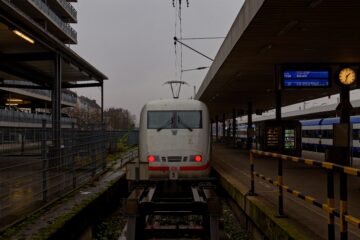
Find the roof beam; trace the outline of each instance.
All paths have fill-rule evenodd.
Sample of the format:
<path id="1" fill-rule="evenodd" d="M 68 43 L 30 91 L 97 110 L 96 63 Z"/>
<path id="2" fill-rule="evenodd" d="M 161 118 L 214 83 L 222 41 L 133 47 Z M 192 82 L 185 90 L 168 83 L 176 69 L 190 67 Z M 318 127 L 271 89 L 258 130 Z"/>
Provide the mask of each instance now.
<path id="1" fill-rule="evenodd" d="M 54 54 L 47 52 L 36 52 L 32 53 L 26 53 L 6 54 L 0 54 L 0 62 L 11 62 L 30 61 L 46 61 L 53 60 L 54 58 Z"/>
<path id="2" fill-rule="evenodd" d="M 49 87 L 37 85 L 28 85 L 14 84 L 0 83 L 0 88 L 11 88 L 28 89 L 39 89 L 50 90 L 51 88 Z"/>
<path id="3" fill-rule="evenodd" d="M 2 83 L 0 80 L 0 88 L 11 88 L 30 89 L 40 89 L 51 90 L 51 87 L 43 85 L 26 85 L 10 83 Z M 92 83 L 78 84 L 62 83 L 62 88 L 77 88 L 96 87 L 100 87 L 101 85 L 101 83 Z"/>
<path id="4" fill-rule="evenodd" d="M 22 65 L 21 66 L 17 65 L 0 64 L 0 71 L 6 72 L 7 73 L 24 79 L 40 85 L 47 86 L 51 86 L 48 84 L 53 82 L 53 78 L 38 71 L 34 70 Z"/>
<path id="5" fill-rule="evenodd" d="M 79 88 L 94 87 L 99 87 L 101 86 L 101 82 L 99 83 L 91 83 L 77 84 L 63 83 L 62 86 L 64 88 Z"/>

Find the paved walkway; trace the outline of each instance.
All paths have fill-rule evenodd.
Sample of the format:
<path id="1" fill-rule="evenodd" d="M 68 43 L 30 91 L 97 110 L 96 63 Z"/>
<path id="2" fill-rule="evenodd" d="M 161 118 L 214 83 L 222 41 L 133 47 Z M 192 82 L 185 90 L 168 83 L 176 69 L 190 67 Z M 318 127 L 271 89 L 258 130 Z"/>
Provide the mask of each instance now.
<path id="1" fill-rule="evenodd" d="M 321 202 L 326 202 L 326 174 L 324 170 L 295 163 L 284 161 L 284 184 L 295 190 L 299 191 L 306 195 L 310 195 Z M 327 239 L 327 215 L 320 209 L 288 193 L 284 192 L 284 211 L 290 221 L 294 222 L 306 231 L 311 233 L 315 239 Z M 221 144 L 213 144 L 213 168 L 220 168 L 235 177 L 242 184 L 250 189 L 250 174 L 249 155 L 247 151 L 231 148 Z M 348 203 L 348 213 L 356 217 L 360 217 L 360 177 L 349 176 L 348 181 L 349 188 Z M 270 184 L 256 177 L 255 189 L 259 199 L 271 208 L 276 209 L 277 201 L 277 188 Z M 277 160 L 269 158 L 261 158 L 257 157 L 255 160 L 255 171 L 260 173 L 275 180 L 277 176 Z M 360 230 L 354 227 L 349 225 L 349 239 L 360 239 Z M 336 206 L 338 209 L 339 185 L 339 181 L 338 176 L 335 176 L 335 190 Z M 336 236 L 338 239 L 338 223 L 337 221 Z"/>

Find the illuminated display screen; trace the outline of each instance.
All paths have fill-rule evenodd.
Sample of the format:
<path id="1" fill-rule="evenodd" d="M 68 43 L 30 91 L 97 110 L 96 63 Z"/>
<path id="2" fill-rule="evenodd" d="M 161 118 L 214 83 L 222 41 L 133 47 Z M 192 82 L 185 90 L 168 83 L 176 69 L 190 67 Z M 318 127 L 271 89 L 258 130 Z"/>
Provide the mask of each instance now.
<path id="1" fill-rule="evenodd" d="M 283 87 L 294 88 L 302 88 L 323 87 L 330 87 L 330 71 L 328 70 L 284 70 L 282 76 L 282 83 Z"/>

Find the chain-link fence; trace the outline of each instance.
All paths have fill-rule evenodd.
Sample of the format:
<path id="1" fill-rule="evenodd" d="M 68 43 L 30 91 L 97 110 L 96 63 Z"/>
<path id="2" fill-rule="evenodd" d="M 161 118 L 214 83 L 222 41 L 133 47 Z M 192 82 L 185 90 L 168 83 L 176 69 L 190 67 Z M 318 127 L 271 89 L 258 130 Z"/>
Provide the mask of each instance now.
<path id="1" fill-rule="evenodd" d="M 24 216 L 24 215 L 65 194 L 79 186 L 92 180 L 94 176 L 105 171 L 110 164 L 108 164 L 107 157 L 109 153 L 115 153 L 126 150 L 126 146 L 137 144 L 138 131 L 114 131 L 110 132 L 97 129 L 82 131 L 74 128 L 62 129 L 60 147 L 56 148 L 56 144 L 54 141 L 53 133 L 51 128 L 47 128 L 45 123 L 43 128 L 0 128 L 0 228 Z M 124 155 L 128 160 L 137 157 L 137 151 L 133 148 L 131 152 Z M 124 157 L 119 157 L 111 160 L 111 165 L 118 160 L 125 164 Z"/>

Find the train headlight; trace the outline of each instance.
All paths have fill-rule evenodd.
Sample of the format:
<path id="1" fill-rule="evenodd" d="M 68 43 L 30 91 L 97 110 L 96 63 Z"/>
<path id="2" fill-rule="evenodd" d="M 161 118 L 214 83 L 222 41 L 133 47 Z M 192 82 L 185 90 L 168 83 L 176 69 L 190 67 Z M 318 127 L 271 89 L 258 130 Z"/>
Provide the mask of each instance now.
<path id="1" fill-rule="evenodd" d="M 195 162 L 201 162 L 202 160 L 202 156 L 200 155 L 196 155 L 194 158 Z"/>

